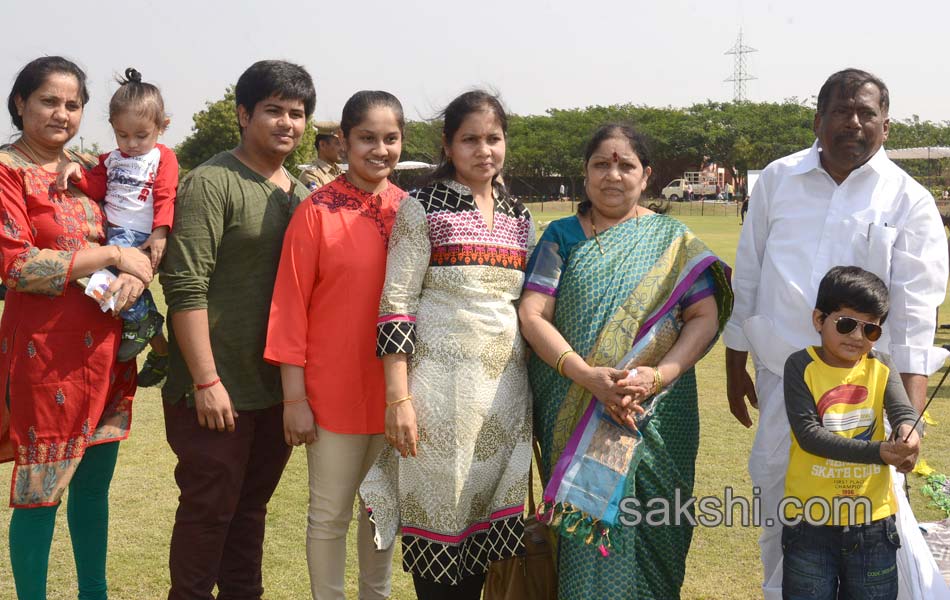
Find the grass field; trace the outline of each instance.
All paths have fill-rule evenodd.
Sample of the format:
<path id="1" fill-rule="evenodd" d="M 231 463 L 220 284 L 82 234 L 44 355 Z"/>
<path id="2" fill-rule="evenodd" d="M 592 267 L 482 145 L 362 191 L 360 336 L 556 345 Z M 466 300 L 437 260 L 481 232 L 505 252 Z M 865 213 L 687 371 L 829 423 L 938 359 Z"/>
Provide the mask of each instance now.
<path id="1" fill-rule="evenodd" d="M 137 394 L 131 439 L 123 443 L 112 492 L 109 565 L 110 599 L 135 600 L 164 598 L 167 591 L 167 550 L 178 494 L 173 478 L 174 458 L 165 441 L 158 390 L 144 389 Z M 738 494 L 751 495 L 751 483 L 745 468 L 754 433 L 742 427 L 729 413 L 725 393 L 722 344 L 718 344 L 698 366 L 702 431 L 696 473 L 695 496 L 721 496 L 728 485 Z M 265 597 L 273 600 L 310 598 L 304 546 L 307 494 L 305 451 L 297 448 L 270 506 L 264 561 Z M 759 597 L 757 530 L 749 528 L 696 528 L 682 596 L 687 599 L 742 599 Z M 728 262 L 733 262 L 740 227 L 734 215 L 688 215 L 678 216 Z M 942 389 L 930 412 L 939 424 L 930 428 L 924 443 L 923 457 L 940 473 L 950 470 L 950 385 Z M 52 553 L 49 586 L 51 600 L 76 598 L 75 575 L 64 514 L 60 514 Z M 0 600 L 14 599 L 6 537 L 10 509 L 1 509 L 0 522 Z M 923 479 L 911 475 L 912 503 L 920 521 L 939 519 L 943 516 L 918 492 Z M 401 569 L 396 551 L 392 598 L 413 599 L 411 580 Z M 347 597 L 356 598 L 356 562 L 353 526 L 347 580 Z M 563 207 L 547 204 L 543 213 L 535 210 L 535 217 L 542 223 L 566 214 Z M 0 465 L 0 481 L 10 481 L 10 464 Z M 936 344 L 950 343 L 947 334 L 940 332 Z M 930 380 L 935 386 L 941 372 Z"/>

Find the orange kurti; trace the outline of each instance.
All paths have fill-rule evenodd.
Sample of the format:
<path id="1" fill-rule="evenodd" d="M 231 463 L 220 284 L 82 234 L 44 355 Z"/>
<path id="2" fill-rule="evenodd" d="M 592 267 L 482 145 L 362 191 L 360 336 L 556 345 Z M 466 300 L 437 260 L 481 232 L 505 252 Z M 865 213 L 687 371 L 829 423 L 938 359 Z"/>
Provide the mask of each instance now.
<path id="1" fill-rule="evenodd" d="M 346 434 L 378 434 L 384 431 L 385 405 L 385 385 L 381 362 L 376 357 L 376 324 L 385 272 L 388 240 L 398 206 L 406 192 L 391 184 L 381 194 L 373 195 L 352 185 L 342 176 L 311 194 L 296 210 L 286 232 L 272 300 L 264 359 L 272 363 L 297 365 L 304 368 L 307 395 L 318 425 L 330 431 Z"/>

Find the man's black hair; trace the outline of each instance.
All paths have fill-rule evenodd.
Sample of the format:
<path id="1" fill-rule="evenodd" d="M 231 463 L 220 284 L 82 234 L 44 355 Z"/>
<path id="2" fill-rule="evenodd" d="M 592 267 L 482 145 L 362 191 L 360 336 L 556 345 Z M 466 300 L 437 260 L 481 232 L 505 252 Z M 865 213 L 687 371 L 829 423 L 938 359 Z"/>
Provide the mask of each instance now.
<path id="1" fill-rule="evenodd" d="M 331 134 L 321 134 L 317 133 L 314 143 L 314 148 L 318 149 L 321 142 L 329 141 L 332 140 L 335 136 Z"/>
<path id="2" fill-rule="evenodd" d="M 889 311 L 889 300 L 888 289 L 882 280 L 874 274 L 856 266 L 835 266 L 827 272 L 819 284 L 815 308 L 826 315 L 843 308 L 848 308 L 858 312 L 878 317 L 883 325 Z"/>
<path id="3" fill-rule="evenodd" d="M 312 78 L 302 66 L 279 60 L 263 60 L 253 64 L 240 76 L 235 87 L 236 105 L 244 107 L 248 114 L 252 114 L 258 103 L 272 96 L 287 100 L 301 100 L 304 105 L 305 115 L 308 121 L 315 109 L 316 95 Z"/>
<path id="4" fill-rule="evenodd" d="M 865 71 L 853 68 L 848 68 L 832 74 L 821 87 L 817 99 L 816 113 L 822 115 L 835 94 L 841 93 L 850 98 L 862 87 L 867 84 L 872 84 L 878 88 L 880 93 L 880 108 L 886 116 L 889 111 L 889 92 L 885 83 L 878 77 Z"/>

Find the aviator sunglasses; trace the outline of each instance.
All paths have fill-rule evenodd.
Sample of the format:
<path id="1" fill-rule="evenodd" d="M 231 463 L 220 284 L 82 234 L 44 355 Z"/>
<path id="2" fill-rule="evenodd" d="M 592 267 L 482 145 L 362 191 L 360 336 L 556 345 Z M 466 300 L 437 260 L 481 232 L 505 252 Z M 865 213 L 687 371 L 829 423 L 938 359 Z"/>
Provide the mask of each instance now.
<path id="1" fill-rule="evenodd" d="M 835 319 L 834 322 L 837 332 L 844 335 L 850 334 L 860 323 L 863 327 L 863 334 L 866 339 L 871 342 L 877 341 L 882 336 L 882 328 L 880 325 L 859 320 L 851 317 L 842 316 Z M 827 317 L 828 313 L 823 316 Z"/>

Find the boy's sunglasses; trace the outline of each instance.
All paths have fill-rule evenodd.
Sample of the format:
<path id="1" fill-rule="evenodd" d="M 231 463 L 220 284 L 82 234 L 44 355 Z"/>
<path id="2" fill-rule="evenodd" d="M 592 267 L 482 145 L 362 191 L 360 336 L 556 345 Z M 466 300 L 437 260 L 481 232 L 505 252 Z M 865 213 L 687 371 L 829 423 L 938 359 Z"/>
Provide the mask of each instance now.
<path id="1" fill-rule="evenodd" d="M 878 340 L 882 334 L 882 328 L 880 325 L 859 320 L 851 317 L 841 316 L 834 320 L 836 331 L 841 334 L 846 335 L 851 333 L 860 323 L 863 327 L 863 335 L 869 341 L 873 342 Z"/>

